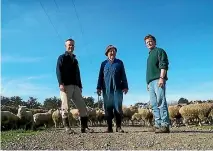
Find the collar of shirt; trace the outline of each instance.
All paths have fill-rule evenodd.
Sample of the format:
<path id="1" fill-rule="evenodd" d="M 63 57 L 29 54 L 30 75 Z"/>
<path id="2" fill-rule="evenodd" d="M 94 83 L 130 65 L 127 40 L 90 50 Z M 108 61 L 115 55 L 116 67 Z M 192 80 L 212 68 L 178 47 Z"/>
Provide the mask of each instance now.
<path id="1" fill-rule="evenodd" d="M 115 58 L 112 60 L 111 61 L 108 57 L 107 61 L 108 59 L 108 62 L 113 63 L 115 62 L 116 58 Z"/>
<path id="2" fill-rule="evenodd" d="M 73 54 L 66 51 L 65 52 L 65 56 L 69 56 L 68 55 L 75 58 L 77 56 Z"/>

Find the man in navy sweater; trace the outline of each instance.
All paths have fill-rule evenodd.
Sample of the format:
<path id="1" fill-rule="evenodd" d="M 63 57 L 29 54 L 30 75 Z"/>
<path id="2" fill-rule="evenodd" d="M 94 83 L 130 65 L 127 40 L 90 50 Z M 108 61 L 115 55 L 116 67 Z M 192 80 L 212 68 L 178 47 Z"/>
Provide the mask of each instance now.
<path id="1" fill-rule="evenodd" d="M 72 100 L 78 109 L 79 110 L 81 125 L 81 133 L 85 133 L 87 129 L 90 132 L 94 131 L 91 129 L 89 129 L 87 124 L 88 122 L 88 115 L 86 105 L 82 97 L 82 86 L 79 67 L 78 65 L 78 61 L 73 53 L 75 44 L 75 42 L 73 39 L 69 39 L 65 41 L 65 46 L 66 50 L 65 53 L 59 56 L 57 61 L 56 72 L 58 82 L 60 91 L 60 95 L 62 103 L 61 105 L 62 113 L 62 121 L 66 131 L 70 133 L 74 133 L 74 131 L 70 128 L 68 115 L 69 115 L 70 109 L 69 102 L 71 98 Z"/>

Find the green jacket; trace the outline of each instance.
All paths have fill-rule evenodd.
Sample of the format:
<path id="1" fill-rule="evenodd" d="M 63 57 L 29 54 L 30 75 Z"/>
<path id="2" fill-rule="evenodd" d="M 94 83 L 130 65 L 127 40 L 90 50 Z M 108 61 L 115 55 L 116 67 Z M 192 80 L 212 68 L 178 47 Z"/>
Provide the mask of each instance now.
<path id="1" fill-rule="evenodd" d="M 161 69 L 165 69 L 168 70 L 168 67 L 169 63 L 168 58 L 166 53 L 163 49 L 156 47 L 154 49 L 149 52 L 149 55 L 147 60 L 147 64 L 146 79 L 147 84 L 148 84 L 152 81 L 156 79 L 159 79 L 160 77 L 160 76 Z M 166 79 L 164 80 L 168 80 L 167 73 L 166 71 L 166 74 L 164 78 Z"/>

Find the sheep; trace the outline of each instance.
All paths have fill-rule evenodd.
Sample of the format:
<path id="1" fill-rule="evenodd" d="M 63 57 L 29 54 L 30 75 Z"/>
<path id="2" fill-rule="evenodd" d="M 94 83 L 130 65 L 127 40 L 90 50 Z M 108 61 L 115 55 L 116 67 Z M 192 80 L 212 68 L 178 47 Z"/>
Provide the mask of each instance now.
<path id="1" fill-rule="evenodd" d="M 60 127 L 60 126 L 62 123 L 62 116 L 61 111 L 62 110 L 59 109 L 55 110 L 52 114 L 52 119 L 54 123 L 55 127 L 55 128 Z"/>
<path id="2" fill-rule="evenodd" d="M 52 116 L 53 111 L 51 108 L 48 112 L 44 113 L 37 113 L 33 115 L 33 117 L 35 125 L 36 128 L 40 126 L 45 126 L 45 128 L 49 127 L 53 125 L 53 121 Z"/>
<path id="3" fill-rule="evenodd" d="M 176 123 L 179 128 L 181 121 L 180 123 L 181 118 L 182 118 L 180 113 L 179 112 L 179 111 L 182 106 L 180 105 L 175 105 L 171 106 L 168 106 L 169 116 L 169 117 L 171 121 L 171 126 L 175 126 Z"/>
<path id="4" fill-rule="evenodd" d="M 134 106 L 130 106 L 130 107 L 123 106 L 122 108 L 123 114 L 123 121 L 126 123 L 130 121 L 132 117 L 133 114 L 138 112 L 138 108 Z"/>
<path id="5" fill-rule="evenodd" d="M 153 124 L 153 114 L 151 109 L 140 108 L 142 109 L 138 109 L 138 113 L 141 114 L 141 118 L 145 123 L 146 124 L 149 126 L 152 126 Z"/>
<path id="6" fill-rule="evenodd" d="M 18 116 L 19 120 L 20 127 L 25 128 L 23 129 L 27 130 L 29 129 L 34 130 L 34 126 L 33 115 L 31 111 L 26 111 L 26 106 L 21 106 L 19 105 L 17 116 Z"/>
<path id="7" fill-rule="evenodd" d="M 37 113 L 43 113 L 47 112 L 47 110 L 39 109 L 29 109 L 29 111 L 32 111 L 33 115 Z"/>
<path id="8" fill-rule="evenodd" d="M 203 121 L 206 121 L 210 112 L 213 107 L 213 103 L 202 103 L 200 104 L 191 104 L 181 107 L 179 111 L 184 120 L 184 123 L 187 127 L 189 124 L 190 119 L 192 121 L 198 121 L 200 126 L 201 126 Z"/>
<path id="9" fill-rule="evenodd" d="M 94 126 L 96 121 L 96 110 L 92 108 L 88 107 L 87 106 L 88 118 L 91 123 L 91 126 Z"/>
<path id="10" fill-rule="evenodd" d="M 70 109 L 70 111 L 71 115 L 70 113 L 71 121 L 72 121 L 74 125 L 78 126 L 80 123 L 80 114 L 78 109 Z"/>
<path id="11" fill-rule="evenodd" d="M 204 121 L 205 123 L 208 122 L 208 116 L 211 111 L 213 108 L 213 103 L 203 103 L 199 104 L 196 105 L 200 106 L 198 108 L 198 112 L 199 112 L 198 116 L 200 120 L 199 124 L 201 127 Z"/>
<path id="12" fill-rule="evenodd" d="M 105 118 L 105 114 L 103 110 L 99 109 L 96 109 L 96 119 L 98 124 L 99 122 L 99 125 L 100 127 Z"/>
<path id="13" fill-rule="evenodd" d="M 1 111 L 9 111 L 13 113 L 13 114 L 17 114 L 18 112 L 18 108 L 13 106 L 9 106 L 3 105 L 1 107 Z"/>
<path id="14" fill-rule="evenodd" d="M 142 118 L 141 119 L 141 114 L 139 113 L 134 113 L 132 116 L 131 120 L 133 125 L 134 125 L 134 121 L 140 122 Z"/>
<path id="15" fill-rule="evenodd" d="M 3 130 L 17 129 L 18 128 L 18 124 L 19 120 L 18 116 L 9 111 L 1 111 L 1 126 L 2 130 Z"/>
<path id="16" fill-rule="evenodd" d="M 212 108 L 208 116 L 209 125 L 210 123 L 212 126 L 213 122 L 213 110 Z"/>

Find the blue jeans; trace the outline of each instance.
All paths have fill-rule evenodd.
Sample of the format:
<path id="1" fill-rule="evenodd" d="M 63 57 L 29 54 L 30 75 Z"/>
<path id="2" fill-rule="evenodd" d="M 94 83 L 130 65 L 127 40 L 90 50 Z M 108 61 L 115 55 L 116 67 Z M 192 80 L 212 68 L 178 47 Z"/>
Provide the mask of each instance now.
<path id="1" fill-rule="evenodd" d="M 156 80 L 154 80 L 149 83 L 149 90 L 150 98 L 150 102 L 152 109 L 155 121 L 155 127 L 159 127 L 157 128 L 164 127 L 169 127 L 169 116 L 167 103 L 165 93 L 166 95 L 166 82 L 163 87 L 158 87 L 158 83 L 159 79 Z"/>

